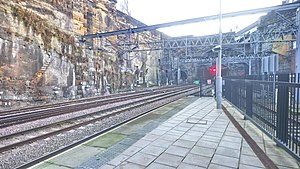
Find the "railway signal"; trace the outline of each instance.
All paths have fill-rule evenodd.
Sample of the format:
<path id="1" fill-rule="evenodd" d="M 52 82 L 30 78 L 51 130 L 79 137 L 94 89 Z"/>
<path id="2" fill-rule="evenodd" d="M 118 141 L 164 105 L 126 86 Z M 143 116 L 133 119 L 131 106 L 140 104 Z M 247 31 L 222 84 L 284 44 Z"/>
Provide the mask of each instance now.
<path id="1" fill-rule="evenodd" d="M 216 69 L 217 71 L 216 67 L 211 67 L 210 70 L 210 74 L 212 75 L 216 75 Z"/>

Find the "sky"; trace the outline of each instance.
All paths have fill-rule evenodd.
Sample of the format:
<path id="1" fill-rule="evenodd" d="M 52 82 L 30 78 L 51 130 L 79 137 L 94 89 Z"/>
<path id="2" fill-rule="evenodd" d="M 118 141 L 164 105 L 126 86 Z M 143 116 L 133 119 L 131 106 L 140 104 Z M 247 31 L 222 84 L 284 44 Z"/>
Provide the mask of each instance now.
<path id="1" fill-rule="evenodd" d="M 148 25 L 151 25 L 175 21 L 206 16 L 219 14 L 219 0 L 128 0 L 129 4 L 129 9 L 132 17 Z M 202 35 L 215 34 L 219 32 L 219 26 L 218 19 L 214 21 L 207 21 L 203 22 L 177 26 L 166 28 L 158 29 L 162 32 L 174 37 L 190 35 L 198 36 Z M 225 13 L 231 12 L 265 7 L 278 5 L 282 5 L 282 0 L 222 0 L 222 12 Z M 257 14 L 255 15 L 250 15 L 231 18 L 224 18 L 222 21 L 222 32 L 237 31 L 258 20 L 262 14 Z M 122 2 L 124 0 L 118 0 L 118 7 Z"/>

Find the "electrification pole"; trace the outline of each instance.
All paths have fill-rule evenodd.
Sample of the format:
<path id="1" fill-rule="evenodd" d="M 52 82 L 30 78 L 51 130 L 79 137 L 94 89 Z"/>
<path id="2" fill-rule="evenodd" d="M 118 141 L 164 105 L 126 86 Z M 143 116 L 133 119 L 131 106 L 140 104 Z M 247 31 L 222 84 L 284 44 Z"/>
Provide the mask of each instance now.
<path id="1" fill-rule="evenodd" d="M 219 3 L 219 36 L 220 46 L 219 53 L 216 64 L 216 70 L 217 68 L 216 75 L 216 95 L 217 105 L 217 109 L 221 109 L 222 107 L 222 83 L 221 70 L 221 66 L 222 48 L 222 3 L 221 5 L 222 0 L 220 0 Z"/>
<path id="2" fill-rule="evenodd" d="M 297 82 L 299 83 L 300 76 L 299 78 L 300 72 L 300 20 L 299 22 L 300 16 L 300 8 L 297 8 L 296 19 L 297 22 L 296 23 L 298 28 L 297 31 L 296 48 L 295 65 L 296 81 Z M 297 96 L 296 98 L 296 102 L 299 103 L 300 103 L 300 100 Z M 300 91 L 299 89 L 296 89 L 296 97 Z"/>
<path id="3" fill-rule="evenodd" d="M 180 62 L 179 59 L 180 61 L 180 56 L 178 56 L 177 65 L 177 85 L 180 85 L 180 77 L 181 79 L 180 74 L 181 76 L 180 71 L 181 71 L 180 68 L 180 64 L 179 66 Z"/>
<path id="4" fill-rule="evenodd" d="M 296 47 L 296 59 L 295 72 L 297 77 L 299 78 L 298 75 L 300 72 L 300 20 L 299 22 L 300 16 L 300 8 L 298 8 L 297 11 L 297 24 L 298 28 L 297 32 Z"/>

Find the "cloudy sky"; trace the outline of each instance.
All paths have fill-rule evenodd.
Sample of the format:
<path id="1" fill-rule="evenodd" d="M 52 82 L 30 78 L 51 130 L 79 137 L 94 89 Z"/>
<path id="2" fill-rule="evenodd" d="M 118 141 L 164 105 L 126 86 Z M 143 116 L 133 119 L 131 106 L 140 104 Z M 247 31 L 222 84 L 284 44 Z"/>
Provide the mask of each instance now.
<path id="1" fill-rule="evenodd" d="M 193 18 L 212 15 L 215 15 L 219 13 L 219 0 L 129 0 L 129 9 L 131 13 L 131 16 L 144 23 L 150 25 Z M 176 26 L 168 28 L 158 29 L 161 31 L 171 36 L 198 35 L 214 34 L 219 32 L 218 21 L 206 21 L 206 22 L 190 24 L 186 25 Z M 281 6 L 282 0 L 222 0 L 222 12 L 224 13 L 264 7 L 279 5 Z M 223 32 L 227 32 L 231 30 L 239 30 L 256 21 L 262 14 L 258 15 L 251 15 L 232 18 L 227 19 L 223 19 L 222 24 Z M 123 0 L 118 0 L 119 6 Z"/>

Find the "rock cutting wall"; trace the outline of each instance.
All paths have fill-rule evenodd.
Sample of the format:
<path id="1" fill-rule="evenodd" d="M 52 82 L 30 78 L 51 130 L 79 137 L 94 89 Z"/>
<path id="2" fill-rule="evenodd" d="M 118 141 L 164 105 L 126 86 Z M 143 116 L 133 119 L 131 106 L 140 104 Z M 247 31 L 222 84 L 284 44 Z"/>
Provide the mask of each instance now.
<path id="1" fill-rule="evenodd" d="M 265 61 L 269 66 L 263 70 L 262 69 L 263 73 L 295 73 L 295 50 L 296 48 L 294 42 L 277 42 L 273 43 L 266 43 L 259 46 L 259 50 L 273 52 L 265 58 Z M 291 10 L 281 11 L 279 13 L 273 12 L 268 13 L 267 15 L 262 17 L 258 26 L 258 31 L 262 33 L 271 33 L 275 34 L 279 32 L 284 32 L 283 36 L 275 40 L 286 40 L 295 39 L 296 35 L 292 32 L 297 29 L 296 18 L 296 9 L 289 9 Z M 278 65 L 277 70 L 271 69 L 270 71 L 270 67 L 276 67 L 270 65 L 273 65 L 274 60 L 278 60 Z"/>
<path id="2" fill-rule="evenodd" d="M 87 34 L 125 29 L 132 27 L 141 26 L 144 24 L 125 14 L 116 10 L 116 0 L 28 0 L 24 1 L 18 0 L 12 0 L 8 1 L 0 0 L 0 96 L 2 100 L 20 100 L 49 99 L 57 97 L 80 97 L 90 95 L 97 93 L 113 92 L 136 84 L 141 75 L 150 84 L 156 84 L 156 66 L 159 55 L 159 52 L 146 52 L 146 54 L 127 50 L 139 43 L 154 40 L 158 40 L 161 36 L 159 32 L 147 32 L 136 35 L 131 35 L 101 39 L 88 40 L 84 43 L 77 41 L 81 35 Z M 121 42 L 133 43 L 127 46 L 119 46 Z M 143 48 L 143 44 L 138 47 Z"/>

